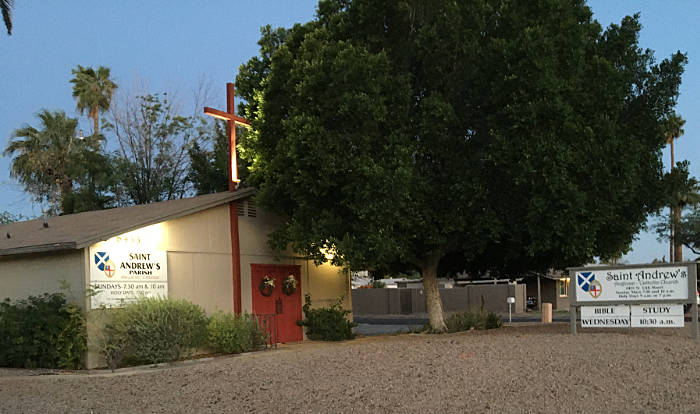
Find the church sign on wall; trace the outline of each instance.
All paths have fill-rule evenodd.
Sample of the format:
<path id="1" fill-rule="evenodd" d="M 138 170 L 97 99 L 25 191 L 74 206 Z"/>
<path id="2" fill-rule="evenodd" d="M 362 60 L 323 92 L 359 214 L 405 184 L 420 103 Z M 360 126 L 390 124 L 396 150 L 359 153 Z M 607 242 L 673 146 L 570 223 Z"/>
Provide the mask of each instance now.
<path id="1" fill-rule="evenodd" d="M 95 309 L 104 306 L 109 308 L 114 307 L 120 307 L 141 297 L 167 297 L 168 292 L 167 273 L 167 251 L 135 246 L 118 246 L 100 245 L 91 247 L 89 251 L 90 269 L 90 287 L 95 293 L 91 300 L 91 308 Z"/>

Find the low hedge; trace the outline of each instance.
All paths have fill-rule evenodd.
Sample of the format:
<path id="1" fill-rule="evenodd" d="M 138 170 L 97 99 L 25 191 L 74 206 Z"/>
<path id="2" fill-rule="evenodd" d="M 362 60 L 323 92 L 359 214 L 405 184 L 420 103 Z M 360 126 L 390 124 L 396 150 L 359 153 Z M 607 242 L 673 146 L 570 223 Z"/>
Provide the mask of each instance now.
<path id="1" fill-rule="evenodd" d="M 233 354 L 258 350 L 264 347 L 267 341 L 267 334 L 259 325 L 253 316 L 246 314 L 234 315 L 221 312 L 216 312 L 210 319 L 208 327 L 209 346 L 214 349 L 220 352 Z"/>
<path id="2" fill-rule="evenodd" d="M 468 311 L 451 315 L 445 322 L 449 332 L 466 331 L 472 329 L 480 330 L 489 329 L 500 328 L 502 325 L 500 317 L 495 313 L 482 310 L 472 312 Z"/>
<path id="3" fill-rule="evenodd" d="M 97 350 L 105 359 L 111 369 L 121 365 L 146 364 L 175 361 L 191 354 L 195 349 L 206 345 L 208 319 L 201 307 L 185 300 L 157 298 L 142 298 L 120 309 L 103 310 L 103 329 L 97 340 Z"/>
<path id="4" fill-rule="evenodd" d="M 86 322 L 82 310 L 76 305 L 68 303 L 62 293 L 48 293 L 38 296 L 31 296 L 13 303 L 9 298 L 0 303 L 0 366 L 23 368 L 60 368 L 75 369 L 83 367 L 87 344 Z"/>

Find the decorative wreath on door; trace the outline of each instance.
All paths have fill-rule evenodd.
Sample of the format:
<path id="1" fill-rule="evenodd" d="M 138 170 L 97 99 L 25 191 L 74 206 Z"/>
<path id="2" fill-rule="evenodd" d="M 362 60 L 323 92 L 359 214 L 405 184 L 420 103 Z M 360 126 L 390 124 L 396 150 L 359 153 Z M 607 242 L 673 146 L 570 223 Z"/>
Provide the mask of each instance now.
<path id="1" fill-rule="evenodd" d="M 275 280 L 267 275 L 263 277 L 259 286 L 259 289 L 262 295 L 267 297 L 271 296 L 275 286 Z"/>
<path id="2" fill-rule="evenodd" d="M 287 278 L 285 278 L 282 284 L 282 290 L 284 294 L 289 296 L 290 295 L 294 293 L 297 289 L 297 285 L 298 283 L 294 275 L 290 274 Z"/>

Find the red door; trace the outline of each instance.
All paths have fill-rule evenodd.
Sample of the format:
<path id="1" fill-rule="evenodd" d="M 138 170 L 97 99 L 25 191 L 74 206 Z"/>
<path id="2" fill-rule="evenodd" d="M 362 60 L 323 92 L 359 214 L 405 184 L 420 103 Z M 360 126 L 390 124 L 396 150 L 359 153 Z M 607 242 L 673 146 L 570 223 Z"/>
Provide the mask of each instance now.
<path id="1" fill-rule="evenodd" d="M 281 265 L 251 264 L 252 300 L 253 314 L 277 314 L 277 342 L 293 342 L 302 341 L 303 337 L 302 327 L 297 325 L 297 321 L 302 320 L 301 284 L 300 265 Z M 284 292 L 283 285 L 291 275 L 296 281 L 296 290 L 292 292 Z M 261 289 L 261 285 L 265 277 L 274 281 L 274 289 L 267 288 Z"/>

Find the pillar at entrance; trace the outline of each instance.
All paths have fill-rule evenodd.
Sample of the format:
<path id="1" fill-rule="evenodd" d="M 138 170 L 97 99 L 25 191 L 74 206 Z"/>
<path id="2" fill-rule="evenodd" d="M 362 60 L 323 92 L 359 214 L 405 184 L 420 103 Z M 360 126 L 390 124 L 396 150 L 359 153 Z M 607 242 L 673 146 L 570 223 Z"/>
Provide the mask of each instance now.
<path id="1" fill-rule="evenodd" d="M 552 304 L 550 303 L 543 303 L 542 306 L 542 323 L 552 323 Z"/>

